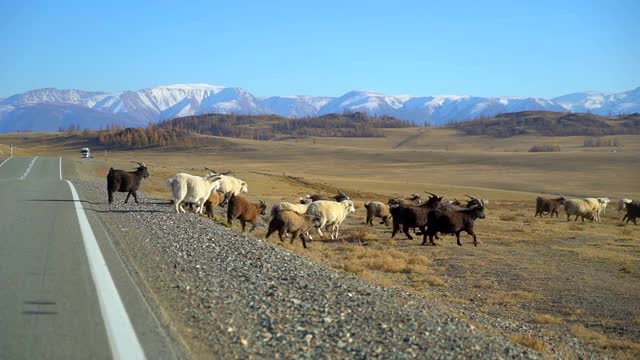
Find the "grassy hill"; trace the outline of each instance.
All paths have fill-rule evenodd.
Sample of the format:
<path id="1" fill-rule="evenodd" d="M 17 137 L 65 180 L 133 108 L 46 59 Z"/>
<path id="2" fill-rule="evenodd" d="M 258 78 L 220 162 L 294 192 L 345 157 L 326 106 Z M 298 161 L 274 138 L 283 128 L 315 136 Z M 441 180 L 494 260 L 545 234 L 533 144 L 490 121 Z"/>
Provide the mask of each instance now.
<path id="1" fill-rule="evenodd" d="M 275 115 L 254 115 L 210 114 L 184 117 L 163 121 L 157 124 L 151 124 L 145 128 L 120 128 L 104 130 L 98 133 L 98 140 L 100 144 L 116 147 L 127 147 L 142 148 L 150 146 L 164 146 L 169 145 L 190 146 L 199 144 L 197 135 L 203 135 L 256 140 L 276 140 L 295 139 L 309 137 L 345 137 L 360 138 L 385 137 L 384 132 L 380 129 L 391 128 L 405 128 L 413 126 L 412 123 L 386 116 L 378 117 L 369 116 L 363 113 L 330 114 L 312 118 L 292 119 Z"/>
<path id="2" fill-rule="evenodd" d="M 454 129 L 460 130 L 467 135 L 485 135 L 502 138 L 520 135 L 565 136 L 596 136 L 630 134 L 640 134 L 640 114 L 636 114 L 613 116 L 602 116 L 584 113 L 569 113 L 534 111 L 521 112 L 500 114 L 490 118 L 484 118 L 468 122 L 451 125 Z"/>

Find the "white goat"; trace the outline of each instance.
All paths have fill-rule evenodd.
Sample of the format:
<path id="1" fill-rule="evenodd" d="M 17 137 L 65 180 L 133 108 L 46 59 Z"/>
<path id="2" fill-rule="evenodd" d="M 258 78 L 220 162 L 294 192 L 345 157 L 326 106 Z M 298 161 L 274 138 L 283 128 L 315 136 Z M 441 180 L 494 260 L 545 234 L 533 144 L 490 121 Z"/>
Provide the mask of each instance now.
<path id="1" fill-rule="evenodd" d="M 606 198 L 584 198 L 584 200 L 590 204 L 591 204 L 593 211 L 595 215 L 595 221 L 600 221 L 600 214 L 603 213 L 610 199 Z"/>
<path id="2" fill-rule="evenodd" d="M 355 209 L 351 200 L 344 200 L 340 202 L 325 200 L 319 200 L 310 204 L 306 212 L 307 215 L 312 215 L 320 217 L 320 226 L 316 228 L 320 236 L 323 236 L 321 228 L 332 226 L 331 233 L 331 239 L 337 239 L 340 225 L 346 218 L 349 213 L 355 212 Z"/>
<path id="3" fill-rule="evenodd" d="M 305 214 L 309 206 L 309 204 L 295 204 L 283 201 L 277 203 L 272 206 L 271 213 L 271 217 L 272 217 L 279 212 L 287 210 L 293 211 L 299 214 Z"/>
<path id="4" fill-rule="evenodd" d="M 185 211 L 181 204 L 183 202 L 188 202 L 195 203 L 198 207 L 196 213 L 203 214 L 204 208 L 204 204 L 209 197 L 212 191 L 217 191 L 220 187 L 220 176 L 208 176 L 206 177 L 196 176 L 184 173 L 178 173 L 174 177 L 167 180 L 166 184 L 172 191 L 175 207 L 177 213 L 185 213 Z"/>
<path id="5" fill-rule="evenodd" d="M 224 174 L 218 174 L 212 171 L 211 170 L 207 176 L 218 176 L 220 179 L 220 187 L 219 191 L 225 193 L 232 193 L 236 196 L 242 193 L 248 193 L 248 187 L 247 183 L 242 180 L 232 176 Z"/>
<path id="6" fill-rule="evenodd" d="M 564 204 L 564 208 L 567 215 L 567 221 L 570 221 L 570 216 L 575 214 L 576 218 L 574 220 L 575 222 L 580 215 L 584 223 L 584 218 L 586 218 L 593 220 L 597 219 L 597 209 L 594 209 L 594 205 L 590 202 L 583 199 L 567 199 Z"/>

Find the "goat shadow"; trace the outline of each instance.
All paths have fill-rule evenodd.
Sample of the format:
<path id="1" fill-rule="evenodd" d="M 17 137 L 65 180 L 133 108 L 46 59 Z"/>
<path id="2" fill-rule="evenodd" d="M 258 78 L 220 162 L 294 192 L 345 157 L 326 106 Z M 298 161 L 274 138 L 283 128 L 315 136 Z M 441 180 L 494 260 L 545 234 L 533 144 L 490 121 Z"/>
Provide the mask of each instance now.
<path id="1" fill-rule="evenodd" d="M 133 209 L 116 209 L 98 210 L 89 208 L 87 209 L 83 209 L 86 211 L 90 211 L 98 213 L 167 213 L 170 211 L 155 210 Z"/>
<path id="2" fill-rule="evenodd" d="M 62 199 L 30 199 L 24 201 L 31 202 L 77 202 L 94 205 L 99 205 L 103 203 L 98 202 L 91 202 L 86 200 L 82 200 Z"/>

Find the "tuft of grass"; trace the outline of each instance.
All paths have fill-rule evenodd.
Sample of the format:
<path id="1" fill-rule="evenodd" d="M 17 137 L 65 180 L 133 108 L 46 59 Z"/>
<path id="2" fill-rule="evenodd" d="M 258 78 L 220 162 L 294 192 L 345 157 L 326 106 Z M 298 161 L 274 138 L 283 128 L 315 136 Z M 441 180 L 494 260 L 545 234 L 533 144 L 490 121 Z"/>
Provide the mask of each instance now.
<path id="1" fill-rule="evenodd" d="M 537 314 L 532 317 L 532 321 L 536 323 L 545 324 L 558 324 L 562 323 L 562 319 L 559 318 L 552 315 L 546 314 Z"/>
<path id="2" fill-rule="evenodd" d="M 542 299 L 543 297 L 542 295 L 524 291 L 511 291 L 507 292 L 503 291 L 498 291 L 489 295 L 487 300 L 489 304 L 494 305 L 510 305 L 536 301 Z"/>
<path id="3" fill-rule="evenodd" d="M 515 334 L 510 336 L 510 340 L 521 345 L 539 352 L 543 352 L 547 346 L 541 339 L 528 335 Z"/>
<path id="4" fill-rule="evenodd" d="M 621 357 L 633 356 L 633 354 L 637 355 L 640 351 L 640 344 L 629 340 L 610 339 L 609 337 L 580 325 L 575 325 L 570 328 L 570 332 L 577 338 L 582 341 L 596 346 L 603 349 L 616 349 L 622 351 Z"/>
<path id="5" fill-rule="evenodd" d="M 228 228 L 231 226 L 227 223 L 227 219 L 220 216 L 214 214 L 212 219 L 211 220 L 218 224 Z"/>
<path id="6" fill-rule="evenodd" d="M 473 284 L 473 287 L 476 288 L 490 289 L 494 287 L 494 282 L 486 280 L 483 280 L 479 282 Z"/>
<path id="7" fill-rule="evenodd" d="M 569 230 L 580 231 L 584 231 L 585 229 L 584 225 L 575 223 L 574 223 L 569 226 Z"/>
<path id="8" fill-rule="evenodd" d="M 443 279 L 435 275 L 425 276 L 424 281 L 429 285 L 435 287 L 447 287 L 446 283 Z"/>
<path id="9" fill-rule="evenodd" d="M 621 234 L 624 236 L 631 236 L 633 234 L 633 230 L 630 228 L 627 227 L 622 229 Z"/>
<path id="10" fill-rule="evenodd" d="M 500 215 L 499 219 L 502 221 L 515 221 L 519 218 L 518 217 L 516 214 L 508 213 L 509 214 L 504 214 Z"/>
<path id="11" fill-rule="evenodd" d="M 361 227 L 359 228 L 352 228 L 348 229 L 341 234 L 341 239 L 347 242 L 362 243 L 376 238 L 368 232 L 366 228 Z"/>

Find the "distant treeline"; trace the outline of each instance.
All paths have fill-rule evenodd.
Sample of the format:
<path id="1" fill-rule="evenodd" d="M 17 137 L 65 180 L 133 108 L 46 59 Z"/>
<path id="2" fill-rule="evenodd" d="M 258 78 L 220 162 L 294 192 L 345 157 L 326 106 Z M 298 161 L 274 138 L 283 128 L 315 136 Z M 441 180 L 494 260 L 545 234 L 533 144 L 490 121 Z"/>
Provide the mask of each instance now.
<path id="1" fill-rule="evenodd" d="M 538 112 L 522 112 L 501 114 L 490 118 L 483 118 L 473 121 L 455 124 L 450 126 L 462 131 L 468 135 L 486 135 L 504 138 L 518 135 L 533 134 L 548 136 L 596 136 L 630 134 L 640 134 L 640 114 L 636 114 L 613 116 L 601 116 L 583 113 Z"/>
<path id="2" fill-rule="evenodd" d="M 141 148 L 151 146 L 184 145 L 192 145 L 193 141 L 188 133 L 180 130 L 173 130 L 169 131 L 151 126 L 145 128 L 128 128 L 124 129 L 116 127 L 105 130 L 98 131 L 98 142 L 102 145 L 106 145 L 110 147 L 130 147 Z"/>
<path id="3" fill-rule="evenodd" d="M 193 145 L 197 140 L 192 135 L 197 134 L 259 140 L 270 140 L 283 138 L 322 137 L 383 137 L 382 128 L 399 128 L 416 126 L 412 123 L 387 116 L 375 117 L 357 112 L 356 113 L 332 114 L 311 118 L 292 119 L 274 115 L 252 115 L 210 114 L 195 116 L 189 116 L 168 120 L 155 124 L 151 124 L 144 128 L 112 128 L 98 132 L 98 140 L 100 144 L 111 146 L 126 147 L 138 147 L 176 145 Z"/>

